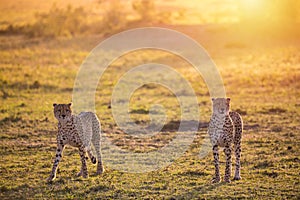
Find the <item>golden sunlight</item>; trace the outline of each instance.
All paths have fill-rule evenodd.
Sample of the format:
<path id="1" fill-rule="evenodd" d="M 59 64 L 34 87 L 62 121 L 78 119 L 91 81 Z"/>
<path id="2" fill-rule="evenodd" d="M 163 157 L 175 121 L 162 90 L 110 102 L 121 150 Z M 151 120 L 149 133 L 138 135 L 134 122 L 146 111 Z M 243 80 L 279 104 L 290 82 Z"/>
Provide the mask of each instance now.
<path id="1" fill-rule="evenodd" d="M 244 20 L 248 21 L 261 22 L 265 21 L 269 23 L 271 22 L 274 23 L 281 23 L 284 21 L 286 23 L 292 22 L 291 23 L 299 22 L 300 12 L 300 1 L 296 0 L 288 0 L 290 1 L 282 0 L 276 0 L 278 1 L 272 0 L 239 0 L 240 14 L 241 19 Z"/>
<path id="2" fill-rule="evenodd" d="M 241 4 L 246 7 L 250 9 L 248 10 L 256 10 L 262 7 L 264 1 L 262 0 L 241 0 Z"/>
<path id="3" fill-rule="evenodd" d="M 270 8 L 270 5 L 267 3 L 271 1 L 263 0 L 240 0 L 241 16 L 244 19 L 265 18 L 267 15 Z"/>

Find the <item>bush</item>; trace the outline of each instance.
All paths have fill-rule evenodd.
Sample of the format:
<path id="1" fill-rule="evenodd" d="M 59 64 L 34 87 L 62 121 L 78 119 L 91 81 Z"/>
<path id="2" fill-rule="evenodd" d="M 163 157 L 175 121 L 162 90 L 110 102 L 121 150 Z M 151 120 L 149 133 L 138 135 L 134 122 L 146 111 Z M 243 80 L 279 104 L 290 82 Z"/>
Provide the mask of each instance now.
<path id="1" fill-rule="evenodd" d="M 100 32 L 104 34 L 109 34 L 114 33 L 121 30 L 121 29 L 125 28 L 127 24 L 126 13 L 125 13 L 121 3 L 119 0 L 111 0 L 109 7 L 105 13 L 104 12 L 103 18 L 100 24 Z"/>
<path id="2" fill-rule="evenodd" d="M 24 29 L 25 34 L 31 37 L 52 37 L 65 36 L 69 37 L 75 35 L 96 33 L 109 34 L 113 33 L 120 30 L 126 26 L 126 13 L 124 13 L 122 6 L 119 0 L 114 0 L 110 2 L 109 7 L 102 17 L 102 21 L 98 19 L 88 23 L 87 21 L 88 15 L 86 11 L 81 7 L 73 8 L 69 5 L 66 9 L 60 9 L 54 4 L 48 13 L 36 13 L 36 22 L 32 25 L 27 25 Z"/>
<path id="3" fill-rule="evenodd" d="M 46 37 L 69 36 L 75 35 L 76 34 L 85 32 L 87 28 L 87 25 L 85 20 L 87 15 L 82 7 L 77 8 L 73 9 L 70 5 L 65 9 L 60 9 L 54 4 L 48 13 L 37 13 L 35 17 L 36 17 L 36 22 L 32 25 L 28 25 L 25 29 L 25 33 L 30 36 L 33 37 L 41 36 Z"/>
<path id="4" fill-rule="evenodd" d="M 155 22 L 166 23 L 170 22 L 171 13 L 169 12 L 159 12 L 156 8 L 155 4 L 153 0 L 133 0 L 132 3 L 132 7 L 134 11 L 136 11 L 140 18 L 140 21 L 147 22 Z"/>
<path id="5" fill-rule="evenodd" d="M 142 21 L 153 21 L 156 17 L 156 13 L 155 6 L 153 0 L 134 0 L 132 3 L 132 8 L 137 12 L 140 17 Z"/>
<path id="6" fill-rule="evenodd" d="M 33 24 L 29 24 L 22 26 L 9 25 L 6 29 L 0 31 L 3 34 L 24 34 L 30 37 L 49 37 L 53 38 L 62 36 L 69 37 L 76 35 L 87 34 L 102 34 L 107 35 L 115 33 L 125 29 L 126 27 L 131 26 L 127 18 L 128 13 L 125 13 L 124 6 L 120 0 L 112 0 L 109 2 L 98 2 L 105 12 L 88 22 L 88 12 L 85 11 L 83 7 L 74 8 L 70 5 L 65 8 L 58 8 L 55 3 L 47 13 L 35 13 L 35 21 Z M 155 8 L 154 1 L 150 0 L 133 0 L 132 5 L 133 9 L 138 15 L 140 19 L 131 21 L 131 25 L 147 22 L 166 22 L 170 17 L 169 13 L 163 12 L 158 12 Z"/>

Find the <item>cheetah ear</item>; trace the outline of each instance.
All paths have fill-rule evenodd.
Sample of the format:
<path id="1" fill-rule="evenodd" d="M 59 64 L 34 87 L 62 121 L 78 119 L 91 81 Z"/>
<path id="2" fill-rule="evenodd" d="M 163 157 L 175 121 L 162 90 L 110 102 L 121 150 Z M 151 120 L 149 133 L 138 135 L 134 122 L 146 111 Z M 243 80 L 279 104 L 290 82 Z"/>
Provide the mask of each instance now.
<path id="1" fill-rule="evenodd" d="M 68 106 L 71 107 L 72 105 L 72 103 L 69 103 Z"/>
<path id="2" fill-rule="evenodd" d="M 53 107 L 57 106 L 57 104 L 55 103 L 53 103 Z"/>
<path id="3" fill-rule="evenodd" d="M 230 102 L 230 98 L 228 98 L 226 99 L 228 103 Z"/>
<path id="4" fill-rule="evenodd" d="M 212 98 L 212 101 L 216 100 L 214 99 L 216 98 Z"/>

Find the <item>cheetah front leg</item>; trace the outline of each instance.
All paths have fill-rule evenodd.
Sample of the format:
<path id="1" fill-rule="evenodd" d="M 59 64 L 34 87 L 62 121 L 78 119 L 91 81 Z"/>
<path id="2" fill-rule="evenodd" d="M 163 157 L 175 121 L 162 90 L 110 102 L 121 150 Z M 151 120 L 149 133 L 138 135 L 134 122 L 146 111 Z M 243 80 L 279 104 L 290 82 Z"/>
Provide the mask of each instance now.
<path id="1" fill-rule="evenodd" d="M 219 183 L 220 181 L 219 163 L 219 156 L 218 147 L 219 146 L 215 145 L 213 147 L 214 165 L 215 163 L 215 175 L 212 181 L 212 183 Z"/>
<path id="2" fill-rule="evenodd" d="M 232 163 L 231 158 L 231 147 L 229 146 L 225 146 L 224 151 L 226 158 L 226 163 L 225 172 L 224 181 L 229 183 L 230 182 L 231 172 L 231 167 Z"/>
<path id="3" fill-rule="evenodd" d="M 86 151 L 84 147 L 79 147 L 79 153 L 82 165 L 81 170 L 78 174 L 78 176 L 84 176 L 82 177 L 86 178 L 88 177 L 88 173 L 86 161 Z"/>
<path id="4" fill-rule="evenodd" d="M 56 178 L 56 174 L 58 166 L 59 163 L 62 157 L 62 153 L 64 148 L 64 145 L 63 145 L 59 143 L 58 142 L 56 153 L 56 155 L 53 166 L 51 173 L 48 179 L 47 178 L 47 182 L 51 182 Z"/>

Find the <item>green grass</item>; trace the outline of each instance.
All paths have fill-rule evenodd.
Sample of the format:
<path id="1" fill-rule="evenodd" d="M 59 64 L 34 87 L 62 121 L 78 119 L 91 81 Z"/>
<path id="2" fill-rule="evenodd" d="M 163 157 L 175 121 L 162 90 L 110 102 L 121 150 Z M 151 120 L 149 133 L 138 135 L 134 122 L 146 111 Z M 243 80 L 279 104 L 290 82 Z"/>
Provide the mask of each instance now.
<path id="1" fill-rule="evenodd" d="M 52 103 L 66 103 L 71 101 L 73 84 L 80 65 L 89 52 L 102 39 L 96 36 L 52 40 L 40 39 L 25 39 L 21 37 L 2 37 L 0 39 L 0 147 L 1 160 L 0 169 L 0 199 L 74 199 L 87 198 L 111 199 L 115 198 L 128 199 L 142 198 L 149 199 L 206 199 L 227 199 L 238 198 L 261 199 L 300 199 L 300 181 L 299 177 L 300 161 L 299 152 L 300 89 L 300 48 L 296 45 L 275 45 L 270 47 L 244 48 L 223 46 L 219 48 L 208 42 L 204 44 L 214 59 L 222 75 L 228 96 L 232 98 L 232 108 L 242 113 L 245 125 L 242 146 L 242 180 L 226 184 L 222 183 L 213 185 L 210 182 L 214 170 L 211 153 L 203 159 L 199 157 L 202 142 L 206 132 L 206 128 L 199 129 L 196 138 L 185 154 L 173 162 L 170 166 L 151 172 L 138 174 L 117 171 L 107 166 L 104 174 L 100 176 L 93 176 L 97 167 L 88 162 L 89 179 L 76 178 L 76 174 L 80 169 L 80 160 L 77 150 L 71 147 L 66 147 L 57 178 L 52 184 L 47 184 L 45 179 L 49 176 L 55 151 L 56 121 L 52 113 Z M 129 137 L 119 130 L 114 121 L 109 107 L 113 88 L 121 76 L 134 66 L 149 62 L 156 62 L 173 67 L 189 81 L 197 94 L 201 116 L 200 121 L 204 124 L 208 122 L 211 112 L 211 103 L 207 88 L 203 80 L 187 62 L 168 53 L 154 50 L 133 52 L 120 58 L 109 67 L 102 78 L 96 94 L 96 109 L 104 131 L 118 146 L 133 151 L 140 152 L 156 150 L 170 141 L 174 135 L 180 119 L 180 110 L 178 102 L 173 94 L 165 88 L 157 85 L 146 85 L 135 92 L 130 102 L 131 118 L 139 124 L 149 124 L 148 112 L 152 104 L 162 104 L 166 110 L 168 124 L 162 132 L 148 139 Z M 224 174 L 224 156 L 221 155 L 221 169 Z"/>

